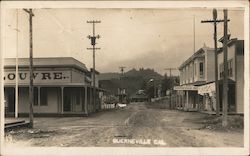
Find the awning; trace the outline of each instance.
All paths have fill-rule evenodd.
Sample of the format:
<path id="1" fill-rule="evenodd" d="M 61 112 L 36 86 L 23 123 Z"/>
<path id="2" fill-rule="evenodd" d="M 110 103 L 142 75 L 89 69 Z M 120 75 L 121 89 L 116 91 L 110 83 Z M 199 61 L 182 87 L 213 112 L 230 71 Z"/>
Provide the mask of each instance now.
<path id="1" fill-rule="evenodd" d="M 181 86 L 174 86 L 174 90 L 186 90 L 197 91 L 198 89 L 198 87 L 193 85 L 185 85 Z"/>
<path id="2" fill-rule="evenodd" d="M 214 82 L 212 83 L 207 84 L 199 86 L 198 87 L 198 94 L 202 95 L 206 93 L 210 93 L 215 92 L 215 83 Z"/>

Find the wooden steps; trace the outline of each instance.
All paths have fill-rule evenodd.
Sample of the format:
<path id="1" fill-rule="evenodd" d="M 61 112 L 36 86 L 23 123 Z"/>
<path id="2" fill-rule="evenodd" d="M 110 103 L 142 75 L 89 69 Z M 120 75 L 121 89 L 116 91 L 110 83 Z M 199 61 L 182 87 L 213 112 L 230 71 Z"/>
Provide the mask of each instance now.
<path id="1" fill-rule="evenodd" d="M 21 121 L 15 121 L 7 123 L 5 123 L 5 130 L 16 129 L 14 128 L 23 127 L 28 127 L 29 125 L 29 123 L 24 120 L 19 120 Z"/>

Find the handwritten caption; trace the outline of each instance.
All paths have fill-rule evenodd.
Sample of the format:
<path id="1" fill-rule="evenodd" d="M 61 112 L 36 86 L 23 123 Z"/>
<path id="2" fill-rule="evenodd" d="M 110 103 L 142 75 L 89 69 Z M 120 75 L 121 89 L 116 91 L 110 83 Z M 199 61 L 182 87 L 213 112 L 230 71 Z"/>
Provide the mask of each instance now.
<path id="1" fill-rule="evenodd" d="M 114 138 L 113 141 L 114 144 L 132 144 L 147 145 L 159 145 L 163 146 L 167 144 L 166 143 L 164 140 L 160 139 L 161 140 L 156 139 L 152 140 L 153 139 L 134 139 L 118 138 Z"/>

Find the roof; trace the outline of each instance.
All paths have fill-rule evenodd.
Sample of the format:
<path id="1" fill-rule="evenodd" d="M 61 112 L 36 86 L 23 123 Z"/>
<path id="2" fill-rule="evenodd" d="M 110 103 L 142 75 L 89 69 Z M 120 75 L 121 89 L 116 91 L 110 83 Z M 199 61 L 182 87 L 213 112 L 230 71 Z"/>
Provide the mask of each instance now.
<path id="1" fill-rule="evenodd" d="M 49 58 L 33 58 L 33 66 L 36 67 L 50 67 L 48 68 L 55 67 L 72 67 L 85 72 L 89 72 L 86 67 L 85 64 L 79 61 L 74 58 L 70 57 L 51 57 Z M 4 61 L 4 68 L 11 68 L 16 66 L 16 58 L 5 58 Z M 18 58 L 18 66 L 21 67 L 29 67 L 29 58 Z"/>
<path id="2" fill-rule="evenodd" d="M 193 85 L 195 86 L 201 86 L 213 83 L 216 81 L 211 81 L 209 82 L 197 83 Z"/>
<path id="3" fill-rule="evenodd" d="M 181 86 L 186 85 L 192 85 L 197 86 L 201 85 L 206 84 L 206 81 L 196 81 L 192 83 L 189 83 L 181 85 Z"/>
<path id="4" fill-rule="evenodd" d="M 137 99 L 143 99 L 148 98 L 148 97 L 145 92 L 144 90 L 139 90 L 130 96 L 132 97 L 130 98 Z"/>
<path id="5" fill-rule="evenodd" d="M 132 99 L 144 99 L 148 98 L 148 96 L 144 94 L 135 94 L 130 97 Z"/>
<path id="6" fill-rule="evenodd" d="M 95 69 L 95 74 L 98 74 L 99 76 L 100 72 Z M 90 68 L 90 72 L 92 73 L 93 72 L 93 68 Z"/>
<path id="7" fill-rule="evenodd" d="M 180 70 L 188 64 L 193 60 L 196 58 L 200 58 L 205 57 L 204 55 L 205 51 L 210 50 L 215 50 L 212 48 L 207 47 L 204 45 L 205 46 L 201 48 L 197 51 L 190 57 L 180 65 L 179 70 Z"/>

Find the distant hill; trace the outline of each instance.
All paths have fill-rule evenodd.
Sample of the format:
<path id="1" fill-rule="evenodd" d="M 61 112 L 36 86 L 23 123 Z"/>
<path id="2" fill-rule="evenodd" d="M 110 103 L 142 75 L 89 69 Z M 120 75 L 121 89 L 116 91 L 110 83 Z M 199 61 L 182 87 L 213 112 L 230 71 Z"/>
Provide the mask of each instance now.
<path id="1" fill-rule="evenodd" d="M 155 79 L 157 84 L 158 83 L 163 79 L 163 76 L 156 72 L 152 69 L 146 69 L 140 68 L 139 70 L 133 69 L 130 70 L 125 73 L 124 72 L 124 77 L 122 79 L 122 84 L 125 89 L 126 87 L 127 94 L 130 95 L 134 94 L 136 92 L 141 89 L 144 89 L 146 85 L 150 85 L 149 79 Z M 117 94 L 119 86 L 120 88 L 121 86 L 121 82 L 120 78 L 121 74 L 119 73 L 101 73 L 99 77 L 100 83 L 100 87 L 104 88 L 104 89 L 108 90 L 113 94 Z"/>
<path id="2" fill-rule="evenodd" d="M 144 79 L 146 81 L 153 78 L 157 80 L 162 79 L 163 77 L 163 76 L 156 72 L 152 69 L 146 68 L 148 69 L 141 68 L 138 70 L 137 70 L 133 68 L 134 69 L 132 69 L 125 73 L 125 76 L 128 77 L 142 77 L 142 79 Z"/>
<path id="3" fill-rule="evenodd" d="M 120 73 L 100 73 L 99 78 L 99 80 L 105 80 L 118 79 L 120 78 Z"/>

